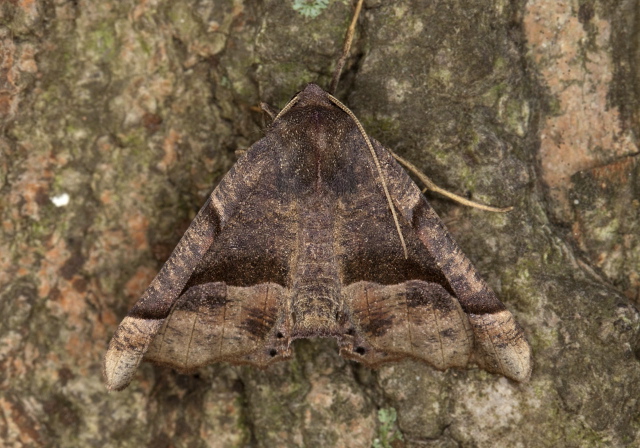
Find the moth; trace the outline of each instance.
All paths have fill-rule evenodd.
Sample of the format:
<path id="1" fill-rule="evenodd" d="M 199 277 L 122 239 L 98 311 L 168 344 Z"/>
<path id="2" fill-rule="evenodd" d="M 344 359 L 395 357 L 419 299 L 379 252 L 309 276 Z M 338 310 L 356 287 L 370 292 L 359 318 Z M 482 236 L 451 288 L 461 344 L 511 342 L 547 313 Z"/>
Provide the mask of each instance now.
<path id="1" fill-rule="evenodd" d="M 130 383 L 142 359 L 188 371 L 218 361 L 262 367 L 291 358 L 293 340 L 313 337 L 336 338 L 342 356 L 373 367 L 407 358 L 421 360 L 440 370 L 476 364 L 485 370 L 524 382 L 531 374 L 531 351 L 519 324 L 473 268 L 421 192 L 390 152 L 367 134 L 354 114 L 341 102 L 315 84 L 308 84 L 275 116 L 264 137 L 251 146 L 216 187 L 150 286 L 121 322 L 110 343 L 103 363 L 107 388 L 120 391 Z"/>

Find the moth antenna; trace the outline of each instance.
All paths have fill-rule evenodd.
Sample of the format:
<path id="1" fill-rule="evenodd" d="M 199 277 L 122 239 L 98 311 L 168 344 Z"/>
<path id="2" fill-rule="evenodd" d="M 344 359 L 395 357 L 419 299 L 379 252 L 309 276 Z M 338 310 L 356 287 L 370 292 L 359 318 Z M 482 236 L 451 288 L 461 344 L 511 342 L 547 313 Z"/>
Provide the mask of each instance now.
<path id="1" fill-rule="evenodd" d="M 264 102 L 261 102 L 260 105 L 259 110 L 262 112 L 266 113 L 270 118 L 273 121 L 278 114 L 278 112 L 268 104 Z"/>
<path id="2" fill-rule="evenodd" d="M 510 211 L 514 208 L 513 206 L 501 208 L 478 203 L 457 195 L 437 186 L 430 178 L 423 173 L 414 165 L 393 152 L 390 151 L 395 159 L 418 177 L 423 182 L 426 187 L 425 191 L 430 190 L 449 198 L 463 205 L 480 209 L 485 211 L 505 213 Z"/>
<path id="3" fill-rule="evenodd" d="M 338 61 L 328 92 L 333 95 L 336 90 L 342 70 L 346 62 L 350 49 L 355 31 L 356 24 L 363 4 L 363 0 L 358 0 L 351 23 L 346 33 L 345 38 L 342 55 Z"/>
<path id="4" fill-rule="evenodd" d="M 332 95 L 328 94 L 329 99 L 337 106 L 350 116 L 355 123 L 359 131 L 363 137 L 369 149 L 375 163 L 387 201 L 392 214 L 404 253 L 405 259 L 408 259 L 408 251 L 406 245 L 400 226 L 396 211 L 389 192 L 381 165 L 370 140 L 363 127 L 355 115 L 342 103 Z"/>
<path id="5" fill-rule="evenodd" d="M 287 112 L 297 103 L 299 94 L 298 94 L 289 101 L 281 111 L 277 114 L 273 120 L 274 122 Z"/>

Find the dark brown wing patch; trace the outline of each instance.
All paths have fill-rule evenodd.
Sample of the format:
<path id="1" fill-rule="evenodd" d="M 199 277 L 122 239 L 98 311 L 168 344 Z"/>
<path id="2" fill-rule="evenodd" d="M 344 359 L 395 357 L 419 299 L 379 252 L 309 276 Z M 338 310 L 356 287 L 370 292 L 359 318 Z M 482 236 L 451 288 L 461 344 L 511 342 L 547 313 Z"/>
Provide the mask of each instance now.
<path id="1" fill-rule="evenodd" d="M 473 347 L 473 334 L 467 318 L 457 301 L 441 285 L 414 280 L 397 285 L 381 285 L 368 282 L 360 282 L 352 285 L 346 289 L 353 324 L 361 333 L 363 338 L 372 349 L 359 356 L 347 356 L 372 365 L 380 364 L 381 360 L 373 351 L 382 352 L 392 360 L 408 357 L 424 361 L 439 369 L 466 366 L 469 361 Z M 358 353 L 352 347 L 344 346 L 342 353 Z M 356 345 L 364 345 L 360 340 Z"/>

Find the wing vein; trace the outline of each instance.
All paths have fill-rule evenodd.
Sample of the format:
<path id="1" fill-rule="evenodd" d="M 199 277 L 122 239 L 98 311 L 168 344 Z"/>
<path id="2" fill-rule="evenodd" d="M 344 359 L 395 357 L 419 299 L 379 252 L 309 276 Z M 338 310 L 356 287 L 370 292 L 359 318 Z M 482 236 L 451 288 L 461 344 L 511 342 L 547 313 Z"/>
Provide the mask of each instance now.
<path id="1" fill-rule="evenodd" d="M 163 327 L 161 328 L 162 332 L 162 337 L 160 341 L 160 346 L 158 350 L 159 357 L 163 357 L 163 351 L 165 344 L 165 338 L 168 327 L 175 308 L 175 305 L 174 305 L 163 323 Z"/>
<path id="2" fill-rule="evenodd" d="M 406 290 L 404 292 L 405 311 L 406 313 L 407 326 L 409 339 L 410 349 L 412 353 L 414 348 L 413 340 L 412 327 L 412 323 L 410 319 L 408 300 L 408 294 Z"/>
<path id="3" fill-rule="evenodd" d="M 440 325 L 438 320 L 437 311 L 434 306 L 433 308 L 432 306 L 432 311 L 434 318 L 437 333 L 440 347 L 440 351 L 442 362 L 442 366 L 446 367 L 445 360 L 444 351 L 444 347 L 441 335 L 440 329 Z"/>
<path id="4" fill-rule="evenodd" d="M 188 342 L 185 359 L 185 367 L 188 367 L 189 355 L 191 348 L 193 337 L 195 331 L 195 327 L 197 320 L 197 313 L 194 313 L 193 324 L 192 324 Z"/>
<path id="5" fill-rule="evenodd" d="M 223 305 L 222 322 L 222 328 L 221 330 L 220 341 L 218 349 L 218 356 L 222 358 L 222 347 L 225 334 L 226 316 L 226 309 L 228 301 L 226 300 L 225 300 Z"/>

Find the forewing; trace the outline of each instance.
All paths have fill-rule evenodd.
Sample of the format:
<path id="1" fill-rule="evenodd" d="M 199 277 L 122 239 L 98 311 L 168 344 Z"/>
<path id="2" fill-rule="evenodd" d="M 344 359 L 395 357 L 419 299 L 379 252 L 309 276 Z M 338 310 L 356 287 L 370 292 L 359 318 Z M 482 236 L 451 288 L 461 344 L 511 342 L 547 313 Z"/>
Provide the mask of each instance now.
<path id="1" fill-rule="evenodd" d="M 200 360 L 211 358 L 252 362 L 246 348 L 252 345 L 256 351 L 259 338 L 255 337 L 245 348 L 231 340 L 243 337 L 242 333 L 233 333 L 232 326 L 249 327 L 257 322 L 249 311 L 262 302 L 266 314 L 260 325 L 278 320 L 283 303 L 285 275 L 294 237 L 291 232 L 293 215 L 277 187 L 277 165 L 273 163 L 273 151 L 266 138 L 257 143 L 237 162 L 212 193 L 154 280 L 123 320 L 113 336 L 104 360 L 104 373 L 108 388 L 118 390 L 127 386 L 148 349 L 152 345 L 151 359 L 185 369 L 201 364 Z M 214 346 L 205 349 L 194 332 L 202 330 Z M 263 360 L 255 360 L 256 365 L 264 365 Z M 225 329 L 226 336 L 219 333 L 219 328 Z M 204 328 L 214 324 L 214 329 Z"/>
<path id="2" fill-rule="evenodd" d="M 486 284 L 452 238 L 417 186 L 383 146 L 372 139 L 394 206 L 398 212 L 401 230 L 408 248 L 408 257 L 404 256 L 398 234 L 372 162 L 360 162 L 356 175 L 362 179 L 364 194 L 346 196 L 341 203 L 340 233 L 344 235 L 341 264 L 344 281 L 348 287 L 345 296 L 357 334 L 376 353 L 367 353 L 368 359 L 361 359 L 370 364 L 407 356 L 424 360 L 440 369 L 467 364 L 462 359 L 472 360 L 484 369 L 520 381 L 527 381 L 531 372 L 531 352 L 522 330 L 510 313 Z M 382 321 L 373 315 L 365 319 L 371 305 L 363 299 L 374 297 L 378 307 L 378 315 L 392 317 L 398 328 L 388 328 L 383 336 L 371 330 L 379 327 Z M 358 360 L 358 353 L 353 354 L 355 340 L 345 336 L 343 353 L 350 353 Z M 436 323 L 443 320 L 453 329 L 449 338 Z M 363 142 L 357 149 L 362 160 L 370 155 Z M 455 355 L 447 354 L 447 348 L 438 348 L 441 343 L 452 344 Z M 419 290 L 420 301 L 407 300 Z M 410 343 L 399 340 L 418 334 Z"/>

